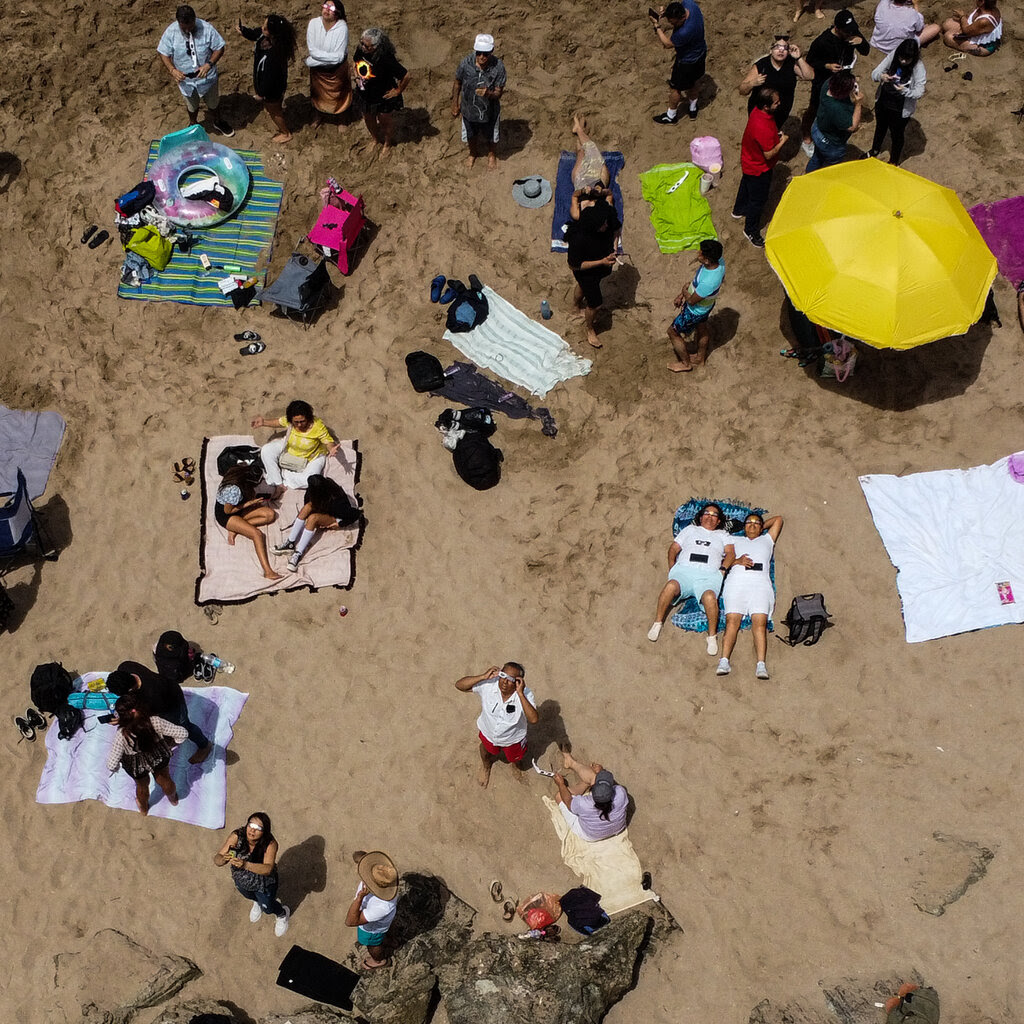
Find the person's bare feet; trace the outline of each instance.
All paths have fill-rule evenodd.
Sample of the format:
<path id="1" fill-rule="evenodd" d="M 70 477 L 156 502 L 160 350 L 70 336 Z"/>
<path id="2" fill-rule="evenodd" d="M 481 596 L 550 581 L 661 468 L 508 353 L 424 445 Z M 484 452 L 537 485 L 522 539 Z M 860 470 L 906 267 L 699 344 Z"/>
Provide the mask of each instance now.
<path id="1" fill-rule="evenodd" d="M 276 573 L 271 570 L 263 574 L 266 579 L 273 581 L 279 580 L 285 577 L 280 574 Z"/>
<path id="2" fill-rule="evenodd" d="M 476 158 L 474 154 L 470 153 L 465 161 L 465 165 L 467 169 L 471 169 L 475 164 Z"/>
<path id="3" fill-rule="evenodd" d="M 179 798 L 176 792 L 174 794 L 167 796 L 169 803 L 173 806 L 177 806 L 179 802 Z"/>
<path id="4" fill-rule="evenodd" d="M 228 546 L 234 546 L 235 544 L 236 535 L 232 532 L 228 531 Z"/>
<path id="5" fill-rule="evenodd" d="M 208 742 L 205 747 L 199 748 L 189 759 L 189 764 L 199 764 L 206 760 L 207 758 L 213 750 L 213 744 Z"/>
<path id="6" fill-rule="evenodd" d="M 482 764 L 479 769 L 478 774 L 478 781 L 480 786 L 485 789 L 488 787 L 492 765 L 489 764 L 485 765 Z"/>
<path id="7" fill-rule="evenodd" d="M 272 137 L 272 142 L 281 145 L 286 144 L 293 140 L 293 135 L 290 133 L 279 133 Z"/>
<path id="8" fill-rule="evenodd" d="M 142 815 L 147 816 L 149 812 L 148 799 L 148 793 L 145 802 L 137 795 L 136 798 L 137 807 Z"/>
<path id="9" fill-rule="evenodd" d="M 495 154 L 491 153 L 488 157 L 488 170 L 496 170 L 498 166 L 497 158 Z"/>
<path id="10" fill-rule="evenodd" d="M 586 122 L 584 117 L 578 112 L 573 113 L 573 122 L 572 133 L 577 135 L 586 132 Z"/>
<path id="11" fill-rule="evenodd" d="M 598 340 L 596 333 L 592 331 L 588 331 L 587 337 L 587 341 L 590 346 L 596 349 L 603 348 L 603 344 Z"/>
<path id="12" fill-rule="evenodd" d="M 391 155 L 392 147 L 390 143 L 384 143 L 381 148 L 380 155 L 380 160 L 383 162 L 388 160 Z"/>
<path id="13" fill-rule="evenodd" d="M 667 369 L 675 373 L 688 372 L 692 371 L 693 367 L 690 363 L 685 363 L 681 361 L 677 361 L 666 365 Z"/>
<path id="14" fill-rule="evenodd" d="M 820 8 L 815 10 L 815 17 L 818 19 L 824 19 L 824 13 Z"/>

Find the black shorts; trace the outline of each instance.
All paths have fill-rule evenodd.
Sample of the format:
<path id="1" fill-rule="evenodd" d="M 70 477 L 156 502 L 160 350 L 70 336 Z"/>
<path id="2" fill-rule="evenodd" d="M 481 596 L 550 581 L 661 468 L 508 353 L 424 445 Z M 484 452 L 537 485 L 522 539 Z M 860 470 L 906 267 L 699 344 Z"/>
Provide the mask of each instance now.
<path id="1" fill-rule="evenodd" d="M 402 94 L 389 98 L 383 98 L 376 102 L 372 102 L 366 99 L 365 95 L 357 91 L 356 95 L 359 108 L 363 114 L 377 115 L 393 113 L 404 108 L 404 100 Z"/>
<path id="2" fill-rule="evenodd" d="M 228 521 L 230 517 L 222 504 L 215 503 L 214 510 L 215 521 L 222 527 L 226 529 Z"/>
<path id="3" fill-rule="evenodd" d="M 604 267 L 604 268 L 581 271 L 573 270 L 574 277 L 581 289 L 585 305 L 589 308 L 595 309 L 603 305 L 603 299 L 601 291 L 601 281 L 611 273 L 612 267 Z"/>
<path id="4" fill-rule="evenodd" d="M 486 122 L 474 122 L 463 118 L 467 141 L 478 137 L 489 143 L 493 141 L 495 122 L 496 118 Z"/>
<path id="5" fill-rule="evenodd" d="M 681 92 L 690 90 L 706 73 L 706 58 L 702 57 L 697 62 L 689 63 L 684 63 L 677 60 L 673 64 L 671 76 L 668 82 L 671 88 Z"/>

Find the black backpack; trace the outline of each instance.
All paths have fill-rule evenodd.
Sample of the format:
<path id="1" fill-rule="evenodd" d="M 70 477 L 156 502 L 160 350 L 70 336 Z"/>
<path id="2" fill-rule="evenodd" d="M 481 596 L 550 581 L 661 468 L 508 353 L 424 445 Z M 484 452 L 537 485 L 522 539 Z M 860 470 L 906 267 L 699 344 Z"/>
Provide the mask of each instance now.
<path id="1" fill-rule="evenodd" d="M 826 610 L 823 594 L 798 595 L 794 598 L 789 612 L 783 622 L 789 628 L 790 634 L 788 638 L 778 638 L 792 647 L 801 643 L 806 646 L 811 646 L 817 643 L 826 627 L 830 624 L 831 615 Z"/>
<path id="2" fill-rule="evenodd" d="M 55 715 L 61 707 L 65 706 L 73 688 L 73 675 L 58 662 L 39 665 L 33 670 L 30 682 L 30 691 L 32 703 L 41 711 Z"/>
<path id="3" fill-rule="evenodd" d="M 224 448 L 217 457 L 217 469 L 222 477 L 228 470 L 237 466 L 247 466 L 250 471 L 247 475 L 248 479 L 255 485 L 263 479 L 264 469 L 260 449 L 256 447 L 247 445 L 235 445 Z"/>
<path id="4" fill-rule="evenodd" d="M 442 364 L 436 356 L 423 351 L 415 351 L 408 354 L 405 358 L 409 378 L 415 390 L 419 393 L 423 393 L 443 388 L 445 380 Z"/>
<path id="5" fill-rule="evenodd" d="M 123 217 L 131 217 L 152 204 L 155 198 L 155 185 L 150 181 L 143 181 L 119 197 L 115 202 L 115 211 Z"/>
<path id="6" fill-rule="evenodd" d="M 501 450 L 494 447 L 485 435 L 474 431 L 468 433 L 458 441 L 453 453 L 453 458 L 456 471 L 466 483 L 478 490 L 485 490 L 494 486 L 500 481 L 503 456 Z"/>
<path id="7" fill-rule="evenodd" d="M 83 724 L 84 717 L 81 710 L 66 704 L 56 710 L 56 716 L 58 723 L 58 739 L 69 740 Z"/>
<path id="8" fill-rule="evenodd" d="M 907 985 L 900 989 L 899 1001 L 886 1015 L 885 1024 L 939 1024 L 940 1016 L 939 999 L 937 991 L 930 987 L 920 987 Z"/>

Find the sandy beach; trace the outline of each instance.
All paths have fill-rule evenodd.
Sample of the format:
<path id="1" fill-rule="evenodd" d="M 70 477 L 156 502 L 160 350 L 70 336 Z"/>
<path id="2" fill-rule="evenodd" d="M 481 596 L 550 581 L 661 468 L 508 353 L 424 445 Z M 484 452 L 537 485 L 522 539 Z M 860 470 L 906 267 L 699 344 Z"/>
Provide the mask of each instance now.
<path id="1" fill-rule="evenodd" d="M 349 28 L 386 27 L 412 76 L 391 159 L 378 161 L 362 122 L 313 130 L 305 67 L 293 66 L 285 108 L 296 138 L 283 148 L 250 96 L 251 49 L 231 28 L 237 15 L 254 24 L 261 7 L 196 6 L 228 39 L 220 83 L 235 148 L 261 150 L 268 175 L 286 185 L 271 267 L 275 273 L 314 221 L 327 174 L 364 196 L 376 237 L 332 307 L 308 333 L 259 309 L 241 311 L 119 300 L 114 198 L 141 178 L 150 141 L 185 124 L 184 107 L 154 51 L 174 5 L 69 3 L 59 12 L 6 4 L 0 151 L 0 401 L 11 408 L 61 411 L 69 430 L 41 506 L 63 547 L 58 563 L 24 564 L 4 579 L 18 610 L 4 645 L 6 721 L 25 710 L 32 667 L 54 659 L 81 673 L 144 660 L 161 631 L 173 628 L 239 666 L 224 682 L 250 694 L 228 753 L 228 828 L 265 809 L 281 844 L 281 897 L 294 911 L 286 939 L 247 922 L 247 905 L 212 859 L 225 834 L 87 803 L 41 806 L 34 799 L 46 749 L 6 727 L 0 801 L 6 825 L 8 916 L 0 947 L 11 977 L 0 993 L 0 1019 L 30 1023 L 75 1019 L 52 1000 L 53 956 L 112 926 L 152 949 L 189 956 L 205 973 L 184 994 L 229 999 L 255 1017 L 305 1003 L 273 982 L 292 941 L 341 960 L 354 942 L 343 915 L 354 890 L 353 849 L 386 849 L 402 871 L 432 872 L 478 911 L 477 930 L 509 931 L 487 893 L 491 878 L 519 896 L 573 887 L 541 799 L 551 782 L 498 765 L 486 792 L 476 784 L 476 698 L 455 691 L 455 679 L 509 659 L 523 662 L 543 715 L 529 752 L 546 765 L 564 735 L 578 756 L 610 766 L 636 803 L 629 836 L 682 932 L 607 1017 L 608 1022 L 744 1021 L 760 999 L 822 1006 L 819 979 L 917 970 L 939 989 L 948 1021 L 1012 1022 L 1021 992 L 1022 899 L 1008 892 L 1024 869 L 1018 834 L 1024 707 L 1016 691 L 1024 633 L 1010 626 L 908 646 L 892 569 L 856 477 L 988 464 L 1021 447 L 1021 342 L 1011 284 L 998 277 L 994 293 L 1004 323 L 903 353 L 868 351 L 843 387 L 780 358 L 782 285 L 730 215 L 747 106 L 735 87 L 776 29 L 791 24 L 791 2 L 703 3 L 710 49 L 698 121 L 659 127 L 671 54 L 657 46 L 642 6 L 520 2 L 484 12 L 464 2 L 350 5 Z M 200 496 L 182 502 L 170 467 L 210 435 L 235 434 L 299 396 L 361 452 L 366 529 L 351 591 L 293 592 L 226 609 L 214 627 L 195 604 Z M 436 273 L 481 279 L 532 317 L 548 298 L 556 329 L 594 368 L 546 395 L 560 432 L 543 437 L 539 422 L 498 419 L 505 474 L 498 488 L 478 494 L 459 480 L 432 424 L 446 404 L 410 388 L 403 357 L 422 347 L 448 364 L 460 354 L 443 340 L 443 310 L 427 300 Z M 667 626 L 657 645 L 646 641 L 678 505 L 703 495 L 744 500 L 786 516 L 777 556 L 778 620 L 795 593 L 823 592 L 836 622 L 817 647 L 791 649 L 769 638 L 770 682 L 756 682 L 749 633 L 741 635 L 730 676 L 719 679 L 699 637 Z M 929 85 L 909 132 L 904 167 L 954 188 L 966 206 L 1019 193 L 1018 58 L 1024 3 L 1004 3 L 1005 45 L 990 59 L 967 58 L 973 82 L 945 72 L 941 42 L 924 51 Z M 624 152 L 625 244 L 633 263 L 612 275 L 600 351 L 590 351 L 572 312 L 566 257 L 548 252 L 551 208 L 521 209 L 510 197 L 513 180 L 538 173 L 552 181 L 574 108 L 585 109 L 599 145 Z M 728 264 L 706 367 L 671 375 L 665 331 L 692 256 L 659 254 L 637 175 L 656 164 L 686 159 L 696 133 L 721 139 L 726 173 L 709 200 Z M 499 169 L 464 169 L 465 150 L 449 110 L 452 73 L 478 31 L 492 32 L 508 71 Z M 938 831 L 994 850 L 987 875 L 940 918 L 921 913 L 910 900 Z M 775 174 L 774 197 L 807 162 L 791 142 Z M 232 335 L 247 328 L 261 332 L 268 350 L 242 358 Z M 110 229 L 116 240 L 94 252 L 78 242 L 88 223 Z M 793 31 L 804 50 L 826 23 L 806 14 Z M 317 11 L 291 3 L 277 9 L 302 28 Z M 849 5 L 865 28 L 875 3 Z M 854 138 L 854 157 L 869 145 L 870 126 Z M 923 0 L 929 22 L 951 12 Z M 880 54 L 858 63 L 863 85 Z"/>

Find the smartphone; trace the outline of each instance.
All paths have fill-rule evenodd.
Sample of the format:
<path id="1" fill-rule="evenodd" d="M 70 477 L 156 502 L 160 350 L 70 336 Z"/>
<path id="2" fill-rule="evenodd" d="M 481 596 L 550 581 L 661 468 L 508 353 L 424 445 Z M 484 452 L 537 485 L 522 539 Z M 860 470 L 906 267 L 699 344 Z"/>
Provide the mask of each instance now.
<path id="1" fill-rule="evenodd" d="M 115 715 L 111 713 L 112 714 L 105 714 L 98 717 L 98 722 L 105 724 L 108 724 L 114 721 Z"/>
<path id="2" fill-rule="evenodd" d="M 660 21 L 661 16 L 658 11 L 651 7 L 649 7 L 648 10 L 649 17 L 656 21 Z"/>

